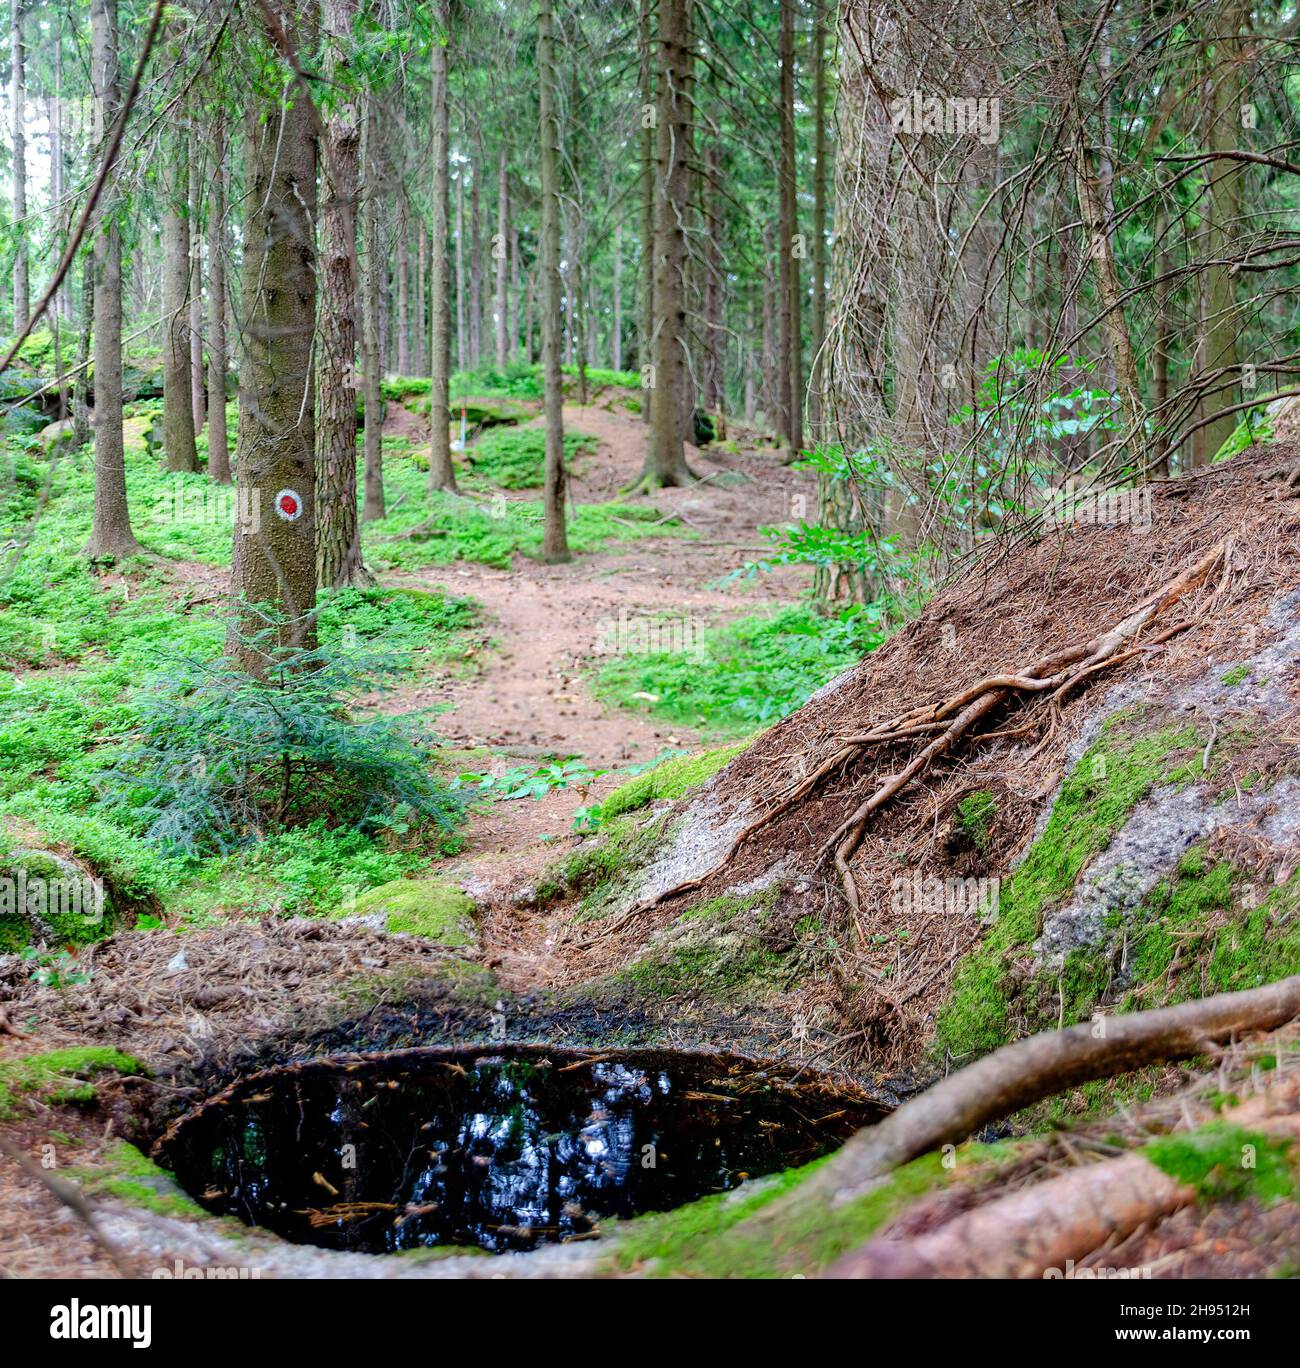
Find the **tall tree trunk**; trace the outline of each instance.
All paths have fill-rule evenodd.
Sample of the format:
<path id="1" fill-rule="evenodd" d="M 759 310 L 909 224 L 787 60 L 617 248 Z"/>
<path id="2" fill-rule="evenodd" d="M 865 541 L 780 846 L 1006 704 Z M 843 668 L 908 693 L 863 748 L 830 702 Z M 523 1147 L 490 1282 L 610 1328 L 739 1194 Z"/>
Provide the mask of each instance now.
<path id="1" fill-rule="evenodd" d="M 90 366 L 94 311 L 94 296 L 96 273 L 93 249 L 82 246 L 80 253 L 82 268 L 81 313 L 76 377 L 73 392 L 74 445 L 80 447 L 91 439 Z M 114 4 L 114 20 L 111 31 L 116 34 L 116 13 Z"/>
<path id="2" fill-rule="evenodd" d="M 1226 159 L 1209 162 L 1209 221 L 1206 235 L 1207 259 L 1205 296 L 1206 304 L 1205 367 L 1209 374 L 1204 409 L 1206 416 L 1235 405 L 1238 398 L 1238 316 L 1233 262 L 1240 223 L 1242 175 L 1240 164 Z M 1237 116 L 1241 103 L 1240 59 L 1242 12 L 1236 3 L 1225 5 L 1211 20 L 1214 47 L 1207 104 L 1210 119 L 1209 144 L 1213 152 L 1233 151 L 1238 144 Z M 1207 464 L 1234 431 L 1240 415 L 1227 411 L 1206 425 L 1200 449 Z"/>
<path id="3" fill-rule="evenodd" d="M 482 292 L 483 288 L 481 202 L 480 183 L 483 160 L 481 144 L 477 156 L 473 162 L 470 198 L 470 250 L 469 259 L 470 281 L 470 367 L 476 370 L 482 363 Z"/>
<path id="4" fill-rule="evenodd" d="M 13 330 L 16 336 L 27 322 L 30 312 L 26 187 L 25 93 L 25 55 L 23 31 L 23 0 L 11 0 L 10 89 L 9 96 L 12 137 L 12 213 L 14 248 L 12 292 L 13 310 Z"/>
<path id="5" fill-rule="evenodd" d="M 509 337 L 509 348 L 511 359 L 517 355 L 519 345 L 518 322 L 520 287 L 520 252 L 519 233 L 517 228 L 511 228 L 511 286 L 509 300 L 508 331 Z"/>
<path id="6" fill-rule="evenodd" d="M 507 360 L 507 306 L 509 205 L 508 198 L 507 155 L 503 145 L 499 155 L 498 180 L 498 214 L 497 233 L 493 243 L 493 252 L 496 262 L 495 334 L 496 342 L 496 362 L 499 370 L 504 370 Z"/>
<path id="7" fill-rule="evenodd" d="M 469 367 L 466 285 L 464 242 L 466 227 L 464 196 L 465 167 L 458 170 L 456 195 L 455 260 L 457 368 L 464 373 Z"/>
<path id="8" fill-rule="evenodd" d="M 395 267 L 397 300 L 396 305 L 396 362 L 398 374 L 404 376 L 411 374 L 410 341 L 409 260 L 409 205 L 403 203 L 399 211 L 400 216 Z"/>
<path id="9" fill-rule="evenodd" d="M 218 108 L 212 116 L 213 160 L 212 193 L 209 205 L 208 243 L 209 270 L 208 287 L 208 472 L 213 481 L 223 484 L 231 483 L 225 390 L 227 365 L 226 344 L 225 217 L 228 176 L 224 116 Z"/>
<path id="10" fill-rule="evenodd" d="M 613 271 L 611 341 L 610 352 L 612 369 L 621 371 L 623 358 L 622 347 L 622 223 L 615 225 L 613 248 L 614 256 Z"/>
<path id="11" fill-rule="evenodd" d="M 259 677 L 286 651 L 314 648 L 316 640 L 314 394 L 312 356 L 315 322 L 316 133 L 311 108 L 299 91 L 273 86 L 263 92 L 265 118 L 257 124 L 252 180 L 248 187 L 244 287 L 250 390 L 247 441 L 242 435 L 237 473 L 241 519 L 234 533 L 232 594 L 244 607 L 227 643 L 228 653 L 240 667 Z M 266 605 L 278 616 L 274 642 L 256 648 L 248 639 L 265 626 L 257 606 Z M 283 11 L 279 21 L 291 23 Z"/>
<path id="12" fill-rule="evenodd" d="M 372 582 L 362 563 L 357 494 L 356 334 L 357 262 L 356 212 L 360 135 L 358 106 L 350 94 L 354 81 L 350 60 L 351 31 L 358 11 L 358 0 L 324 0 L 321 13 L 326 44 L 325 77 L 339 94 L 327 117 L 323 150 L 323 198 L 320 217 L 320 254 L 316 278 L 320 281 L 319 360 L 317 371 L 316 489 L 316 577 L 318 585 L 334 589 Z"/>
<path id="13" fill-rule="evenodd" d="M 429 368 L 428 343 L 429 337 L 428 294 L 428 236 L 427 227 L 422 216 L 418 225 L 417 240 L 416 296 L 414 334 L 413 373 L 419 375 L 426 373 Z"/>
<path id="14" fill-rule="evenodd" d="M 826 335 L 826 286 L 827 156 L 826 23 L 821 8 L 813 7 L 814 123 L 814 136 L 813 287 L 810 346 L 812 358 L 810 381 L 809 418 L 813 441 L 823 440 L 822 423 L 823 404 L 822 389 L 824 368 L 820 354 Z"/>
<path id="15" fill-rule="evenodd" d="M 429 490 L 456 490 L 450 447 L 449 381 L 450 377 L 449 239 L 449 103 L 448 76 L 449 8 L 446 0 L 435 0 L 431 101 L 432 137 L 432 188 L 431 281 L 433 315 L 431 333 L 431 382 L 430 405 L 431 445 L 429 468 Z"/>
<path id="16" fill-rule="evenodd" d="M 202 233 L 201 220 L 203 173 L 197 118 L 191 117 L 189 121 L 188 143 L 189 151 L 189 195 L 188 210 L 189 232 L 189 333 L 193 422 L 196 436 L 202 431 L 205 419 L 205 373 L 203 353 L 202 290 Z M 193 116 L 194 108 L 191 102 L 189 113 Z"/>
<path id="17" fill-rule="evenodd" d="M 121 337 L 122 328 L 121 237 L 113 199 L 114 177 L 105 185 L 93 226 L 95 436 L 95 468 L 93 523 L 87 554 L 93 559 L 126 557 L 140 550 L 131 529 L 126 487 L 123 426 Z M 91 0 L 93 134 L 96 151 L 102 154 L 117 116 L 120 98 L 116 0 Z"/>
<path id="18" fill-rule="evenodd" d="M 363 271 L 364 319 L 364 477 L 365 487 L 363 521 L 368 522 L 385 518 L 386 508 L 383 481 L 382 433 L 384 410 L 382 391 L 382 297 L 386 281 L 386 257 L 380 167 L 381 163 L 378 115 L 372 103 L 367 112 L 363 136 L 365 236 L 365 255 Z"/>
<path id="19" fill-rule="evenodd" d="M 641 314 L 638 344 L 638 364 L 643 370 L 653 362 L 655 250 L 654 210 L 656 171 L 655 163 L 656 141 L 654 127 L 656 111 L 654 100 L 654 66 L 652 28 L 653 0 L 640 0 L 638 40 L 640 69 L 641 117 L 640 141 L 641 281 Z M 642 419 L 648 426 L 651 422 L 655 388 L 643 384 Z"/>
<path id="20" fill-rule="evenodd" d="M 686 436 L 683 408 L 689 379 L 686 357 L 687 331 L 684 290 L 687 253 L 685 231 L 688 207 L 691 112 L 685 93 L 691 77 L 690 28 L 691 0 L 659 0 L 656 60 L 657 128 L 654 306 L 654 367 L 655 395 L 642 483 L 651 488 L 686 484 L 694 478 L 686 463 L 684 447 Z"/>
<path id="21" fill-rule="evenodd" d="M 540 0 L 537 59 L 540 97 L 539 127 L 541 191 L 541 227 L 540 262 L 542 305 L 542 359 L 546 429 L 545 455 L 543 556 L 550 563 L 570 560 L 565 519 L 566 474 L 564 464 L 563 399 L 560 360 L 560 268 L 559 135 L 555 95 L 555 67 L 551 0 Z"/>
<path id="22" fill-rule="evenodd" d="M 198 467 L 195 438 L 188 314 L 190 274 L 188 145 L 184 130 L 171 130 L 164 152 L 164 205 L 162 230 L 164 334 L 163 353 L 164 415 L 163 426 L 167 468 L 172 471 L 196 471 Z"/>
<path id="23" fill-rule="evenodd" d="M 779 238 L 781 389 L 782 430 L 780 435 L 794 454 L 802 448 L 802 388 L 800 285 L 799 257 L 796 240 L 798 235 L 794 101 L 794 0 L 782 0 L 780 27 L 780 147 L 779 184 L 780 228 Z"/>

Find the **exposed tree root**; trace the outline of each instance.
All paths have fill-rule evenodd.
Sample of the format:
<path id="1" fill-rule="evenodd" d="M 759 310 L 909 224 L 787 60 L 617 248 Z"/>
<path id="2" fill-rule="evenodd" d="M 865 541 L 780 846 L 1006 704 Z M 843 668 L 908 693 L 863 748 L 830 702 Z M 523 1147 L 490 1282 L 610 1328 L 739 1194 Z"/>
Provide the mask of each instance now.
<path id="1" fill-rule="evenodd" d="M 842 1257 L 829 1271 L 828 1277 L 866 1278 L 1041 1277 L 1053 1270 L 1062 1277 L 1068 1263 L 1079 1261 L 1111 1242 L 1120 1242 L 1144 1225 L 1153 1224 L 1197 1200 L 1197 1191 L 1154 1166 L 1138 1151 L 1114 1159 L 1087 1164 L 963 1212 L 936 1229 L 910 1239 L 881 1237 Z M 1300 1117 L 1292 1113 L 1250 1119 L 1249 1131 L 1294 1140 L 1300 1132 Z M 1224 1113 L 1229 1124 L 1242 1124 L 1250 1105 Z"/>
<path id="2" fill-rule="evenodd" d="M 847 902 L 857 916 L 859 901 L 849 862 L 863 840 L 873 816 L 1016 695 L 1042 696 L 1054 705 L 1063 695 L 1104 669 L 1114 667 L 1195 624 L 1195 618 L 1168 627 L 1143 643 L 1139 639 L 1153 620 L 1203 583 L 1220 562 L 1230 567 L 1231 538 L 1227 538 L 1145 600 L 1116 625 L 1086 642 L 1061 649 L 1015 672 L 992 675 L 939 702 L 918 706 L 863 731 L 840 738 L 839 746 L 808 775 L 791 787 L 774 805 L 740 831 L 717 864 L 701 875 L 681 882 L 638 903 L 594 936 L 595 940 L 611 934 L 639 914 L 675 896 L 698 889 L 723 872 L 746 842 L 812 793 L 826 779 L 870 749 L 931 738 L 900 770 L 885 777 L 876 788 L 837 828 L 817 852 L 816 865 L 833 858 Z"/>
<path id="3" fill-rule="evenodd" d="M 1152 1064 L 1194 1057 L 1210 1046 L 1244 1033 L 1272 1030 L 1300 1016 L 1300 975 L 1261 988 L 1216 996 L 1163 1009 L 1107 1017 L 1059 1031 L 1043 1032 L 999 1049 L 950 1076 L 849 1140 L 821 1172 L 801 1185 L 796 1195 L 802 1201 L 813 1195 L 836 1205 L 864 1194 L 875 1181 L 899 1165 L 945 1144 L 961 1142 L 984 1126 L 1043 1099 L 1097 1078 L 1108 1077 Z"/>

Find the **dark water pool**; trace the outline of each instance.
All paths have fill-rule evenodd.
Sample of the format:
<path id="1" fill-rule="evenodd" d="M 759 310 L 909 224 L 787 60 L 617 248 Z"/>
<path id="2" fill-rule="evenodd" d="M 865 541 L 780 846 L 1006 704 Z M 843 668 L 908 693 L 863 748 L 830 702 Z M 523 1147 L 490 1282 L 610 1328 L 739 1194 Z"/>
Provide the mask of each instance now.
<path id="1" fill-rule="evenodd" d="M 268 1228 L 292 1241 L 373 1253 L 436 1245 L 474 1245 L 498 1252 L 587 1235 L 601 1219 L 662 1210 L 820 1156 L 880 1113 L 868 1103 L 803 1078 L 788 1085 L 780 1072 L 733 1058 L 658 1051 L 583 1054 L 522 1048 L 494 1053 L 415 1051 L 366 1059 L 350 1058 L 262 1072 L 220 1093 L 173 1126 L 158 1147 L 158 1157 L 205 1208 Z"/>

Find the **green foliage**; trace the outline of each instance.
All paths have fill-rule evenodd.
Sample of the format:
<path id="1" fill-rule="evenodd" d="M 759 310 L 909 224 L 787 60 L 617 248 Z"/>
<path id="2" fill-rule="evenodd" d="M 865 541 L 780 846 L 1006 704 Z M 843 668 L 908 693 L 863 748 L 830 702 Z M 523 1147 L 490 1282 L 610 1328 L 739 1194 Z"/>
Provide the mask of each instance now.
<path id="1" fill-rule="evenodd" d="M 854 608 L 826 617 L 804 607 L 790 607 L 770 616 L 755 616 L 703 633 L 699 650 L 620 656 L 600 668 L 596 678 L 596 694 L 624 707 L 647 710 L 670 720 L 721 734 L 746 734 L 801 707 L 811 693 L 881 643 L 883 634 L 870 610 Z M 634 699 L 636 693 L 649 694 L 654 701 Z"/>
<path id="2" fill-rule="evenodd" d="M 573 758 L 532 768 L 517 766 L 496 775 L 468 772 L 457 775 L 450 785 L 452 789 L 471 789 L 483 796 L 505 800 L 514 800 L 526 798 L 541 799 L 552 791 L 574 787 L 583 795 L 594 779 L 608 771 L 593 769 L 582 759 Z"/>
<path id="3" fill-rule="evenodd" d="M 430 775 L 429 739 L 414 719 L 382 715 L 355 717 L 355 704 L 393 670 L 393 658 L 325 646 L 275 655 L 273 642 L 282 622 L 271 612 L 261 613 L 263 626 L 245 642 L 266 656 L 266 678 L 255 678 L 226 660 L 181 659 L 136 695 L 139 738 L 101 779 L 106 805 L 165 851 L 185 855 L 225 851 L 274 831 L 320 819 L 371 834 L 387 829 L 399 833 L 426 822 L 445 835 L 452 831 L 462 812 L 462 804 Z"/>
<path id="4" fill-rule="evenodd" d="M 992 823 L 996 815 L 996 801 L 993 794 L 986 791 L 976 791 L 964 796 L 957 805 L 957 826 L 975 848 L 982 853 L 987 852 L 990 844 Z"/>
<path id="5" fill-rule="evenodd" d="M 669 753 L 669 757 L 655 763 L 608 795 L 596 810 L 600 822 L 646 807 L 655 802 L 676 800 L 711 777 L 751 743 L 747 740 L 695 754 Z"/>
<path id="6" fill-rule="evenodd" d="M 540 428 L 496 428 L 488 430 L 465 454 L 472 471 L 492 484 L 505 489 L 521 489 L 539 487 L 544 484 L 546 437 L 545 430 Z M 564 447 L 566 468 L 570 468 L 576 456 L 596 451 L 596 439 L 582 434 L 565 432 Z"/>

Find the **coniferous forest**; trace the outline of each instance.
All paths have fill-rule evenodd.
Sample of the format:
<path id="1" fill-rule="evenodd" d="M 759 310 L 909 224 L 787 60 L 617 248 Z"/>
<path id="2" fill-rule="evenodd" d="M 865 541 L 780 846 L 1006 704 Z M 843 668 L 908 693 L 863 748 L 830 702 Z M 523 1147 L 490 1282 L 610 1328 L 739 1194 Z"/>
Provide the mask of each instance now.
<path id="1" fill-rule="evenodd" d="M 281 1319 L 271 1344 L 337 1348 L 398 1314 L 393 1288 L 421 1282 L 618 1281 L 869 1280 L 945 1280 L 948 1330 L 1042 1314 L 1030 1281 L 1105 1280 L 1079 1339 L 1258 1340 L 1283 1331 L 1285 1282 L 1300 1270 L 1300 17 L 1293 0 L 6 0 L 0 103 L 0 1276 L 51 1292 L 6 1307 L 13 1340 L 104 1339 L 173 1350 L 192 1341 L 195 1308 L 163 1283 L 237 1279 L 236 1313 Z M 346 1331 L 321 1279 L 349 1285 Z"/>

